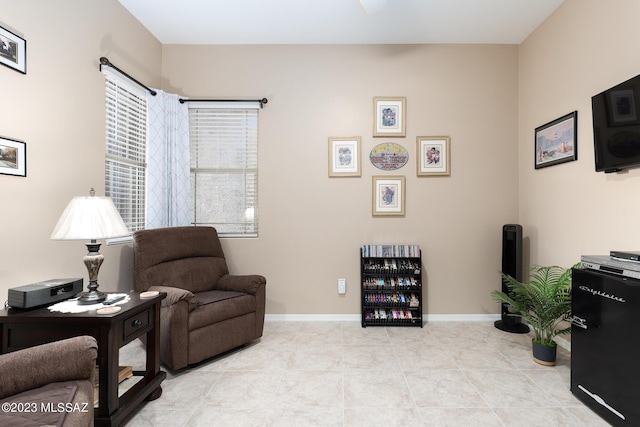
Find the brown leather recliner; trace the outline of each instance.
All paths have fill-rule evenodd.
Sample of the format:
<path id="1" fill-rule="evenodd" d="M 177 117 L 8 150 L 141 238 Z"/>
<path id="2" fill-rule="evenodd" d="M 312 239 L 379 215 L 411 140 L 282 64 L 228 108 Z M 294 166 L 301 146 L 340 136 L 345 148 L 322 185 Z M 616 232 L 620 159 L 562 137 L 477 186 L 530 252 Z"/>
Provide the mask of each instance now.
<path id="1" fill-rule="evenodd" d="M 230 275 L 217 232 L 214 227 L 191 227 L 187 226 L 142 230 L 134 233 L 135 289 L 140 292 L 155 290 L 168 293 L 162 302 L 161 311 L 160 360 L 170 369 L 180 369 L 250 342 L 262 336 L 265 311 L 265 278 L 260 275 Z"/>

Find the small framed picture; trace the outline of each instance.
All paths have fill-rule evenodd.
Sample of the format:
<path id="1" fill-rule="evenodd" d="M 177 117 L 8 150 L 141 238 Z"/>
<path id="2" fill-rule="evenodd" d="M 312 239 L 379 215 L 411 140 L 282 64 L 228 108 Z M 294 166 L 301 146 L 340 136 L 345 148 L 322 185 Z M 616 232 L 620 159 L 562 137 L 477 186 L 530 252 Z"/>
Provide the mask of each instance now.
<path id="1" fill-rule="evenodd" d="M 372 216 L 405 216 L 405 176 L 373 176 L 373 193 L 372 197 L 373 203 Z"/>
<path id="2" fill-rule="evenodd" d="M 406 133 L 406 97 L 374 97 L 374 116 L 373 137 L 404 137 Z"/>
<path id="3" fill-rule="evenodd" d="M 416 138 L 417 144 L 417 176 L 450 176 L 450 137 L 446 136 L 419 136 Z"/>
<path id="4" fill-rule="evenodd" d="M 4 28 L 0 27 L 0 63 L 16 70 L 26 75 L 26 40 L 9 31 Z"/>
<path id="5" fill-rule="evenodd" d="M 26 143 L 6 138 L 0 137 L 0 174 L 11 175 L 26 177 Z"/>
<path id="6" fill-rule="evenodd" d="M 568 114 L 541 126 L 535 129 L 535 169 L 577 160 L 577 111 Z"/>
<path id="7" fill-rule="evenodd" d="M 359 137 L 329 137 L 329 177 L 361 177 L 361 138 Z"/>

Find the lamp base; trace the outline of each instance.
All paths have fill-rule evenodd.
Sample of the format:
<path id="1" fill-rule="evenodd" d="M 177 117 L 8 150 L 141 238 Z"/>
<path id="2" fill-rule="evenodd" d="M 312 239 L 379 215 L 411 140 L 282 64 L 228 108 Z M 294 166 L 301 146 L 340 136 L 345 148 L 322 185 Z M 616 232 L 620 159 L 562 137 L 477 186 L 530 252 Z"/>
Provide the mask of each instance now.
<path id="1" fill-rule="evenodd" d="M 97 304 L 103 302 L 106 298 L 106 294 L 97 290 L 99 286 L 97 282 L 98 274 L 101 265 L 102 265 L 104 257 L 99 251 L 101 245 L 92 240 L 91 242 L 86 244 L 88 251 L 83 260 L 89 274 L 89 279 L 90 281 L 88 287 L 89 291 L 78 299 L 78 305 L 84 305 Z"/>
<path id="2" fill-rule="evenodd" d="M 79 305 L 86 305 L 97 304 L 103 302 L 106 298 L 106 294 L 95 290 L 93 290 L 86 293 L 80 297 L 77 301 Z"/>

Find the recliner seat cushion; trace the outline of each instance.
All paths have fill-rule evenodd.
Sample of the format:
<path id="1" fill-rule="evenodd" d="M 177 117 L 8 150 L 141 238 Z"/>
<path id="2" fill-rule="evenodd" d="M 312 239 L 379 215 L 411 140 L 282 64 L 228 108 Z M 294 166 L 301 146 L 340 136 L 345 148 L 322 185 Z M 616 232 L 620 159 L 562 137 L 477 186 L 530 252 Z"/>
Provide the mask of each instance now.
<path id="1" fill-rule="evenodd" d="M 224 300 L 241 296 L 248 295 L 247 293 L 237 291 L 213 290 L 212 291 L 200 292 L 194 294 L 195 301 L 197 306 L 209 304 Z"/>
<path id="2" fill-rule="evenodd" d="M 90 412 L 89 401 L 81 405 L 74 405 L 74 397 L 78 388 L 76 381 L 66 381 L 64 382 L 54 382 L 38 388 L 29 390 L 1 400 L 0 403 L 9 405 L 10 408 L 13 403 L 17 407 L 24 405 L 26 410 L 6 411 L 2 412 L 2 425 L 7 427 L 12 426 L 20 427 L 55 426 L 62 426 L 66 416 L 65 408 L 73 408 L 75 412 Z M 49 410 L 42 410 L 44 408 Z"/>
<path id="3" fill-rule="evenodd" d="M 213 291 L 201 292 L 194 294 L 198 306 L 189 314 L 188 325 L 189 331 L 235 317 L 251 313 L 256 311 L 256 299 L 251 295 L 241 292 L 214 290 Z"/>

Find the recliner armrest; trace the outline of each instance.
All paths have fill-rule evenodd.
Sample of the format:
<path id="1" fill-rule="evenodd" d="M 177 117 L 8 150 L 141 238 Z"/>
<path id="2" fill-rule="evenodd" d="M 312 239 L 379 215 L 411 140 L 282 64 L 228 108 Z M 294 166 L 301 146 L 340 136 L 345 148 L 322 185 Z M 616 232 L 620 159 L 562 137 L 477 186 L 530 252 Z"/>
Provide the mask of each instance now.
<path id="1" fill-rule="evenodd" d="M 174 287 L 162 286 L 150 286 L 149 291 L 167 292 L 167 297 L 163 299 L 161 303 L 161 307 L 169 307 L 183 300 L 187 302 L 188 306 L 188 311 L 192 311 L 197 305 L 194 294 L 187 290 L 179 288 Z"/>
<path id="2" fill-rule="evenodd" d="M 217 289 L 221 290 L 236 291 L 243 292 L 254 295 L 260 287 L 266 285 L 266 278 L 261 275 L 225 275 L 220 278 Z"/>

